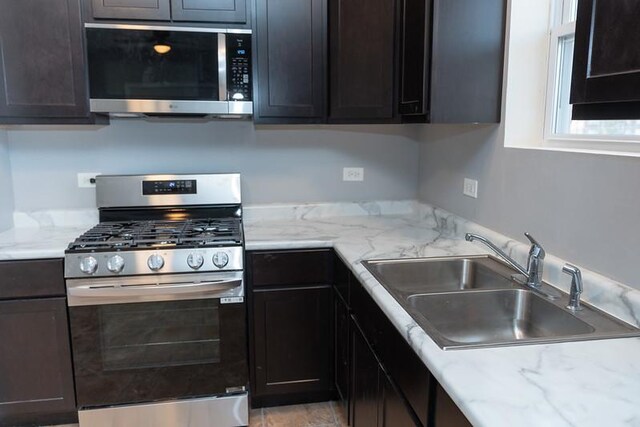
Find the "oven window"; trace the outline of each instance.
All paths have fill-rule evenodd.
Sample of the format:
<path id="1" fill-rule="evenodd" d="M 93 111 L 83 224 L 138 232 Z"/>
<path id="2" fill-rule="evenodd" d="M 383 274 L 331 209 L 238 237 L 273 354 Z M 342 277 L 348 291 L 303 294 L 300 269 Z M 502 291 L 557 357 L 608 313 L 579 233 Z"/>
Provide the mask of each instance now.
<path id="1" fill-rule="evenodd" d="M 100 306 L 98 315 L 103 370 L 107 371 L 202 364 L 219 363 L 221 346 L 220 337 L 220 318 L 218 300 L 207 299 L 192 301 L 138 303 Z"/>
<path id="2" fill-rule="evenodd" d="M 91 98 L 96 99 L 192 100 L 219 101 L 218 54 L 218 34 L 177 31 L 159 31 L 88 28 L 87 33 L 87 42 L 90 89 Z"/>

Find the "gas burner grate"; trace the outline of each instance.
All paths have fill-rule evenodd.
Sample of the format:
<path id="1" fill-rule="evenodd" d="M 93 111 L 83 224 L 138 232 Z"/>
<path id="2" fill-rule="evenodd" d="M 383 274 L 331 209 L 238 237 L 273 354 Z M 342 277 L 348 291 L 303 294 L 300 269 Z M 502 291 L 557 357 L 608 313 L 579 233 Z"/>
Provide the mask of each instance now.
<path id="1" fill-rule="evenodd" d="M 68 251 L 81 250 L 138 249 L 164 247 L 187 247 L 222 246 L 242 243 L 241 223 L 239 218 L 221 218 L 178 221 L 168 221 L 164 220 L 152 221 L 104 222 L 97 225 L 72 242 L 68 247 Z"/>

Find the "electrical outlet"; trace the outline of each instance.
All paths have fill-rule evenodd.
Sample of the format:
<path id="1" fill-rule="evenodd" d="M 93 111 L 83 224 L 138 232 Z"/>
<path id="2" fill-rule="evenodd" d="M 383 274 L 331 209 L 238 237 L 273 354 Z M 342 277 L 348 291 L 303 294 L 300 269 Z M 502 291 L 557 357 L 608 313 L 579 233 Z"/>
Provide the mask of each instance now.
<path id="1" fill-rule="evenodd" d="M 466 178 L 464 180 L 463 194 L 470 197 L 478 199 L 478 182 L 479 181 Z"/>
<path id="2" fill-rule="evenodd" d="M 352 167 L 346 167 L 344 168 L 343 169 L 343 181 L 363 181 L 364 179 L 364 168 Z"/>
<path id="3" fill-rule="evenodd" d="M 95 187 L 95 178 L 96 176 L 102 174 L 100 173 L 78 173 L 77 176 L 78 187 L 81 188 L 90 188 Z"/>

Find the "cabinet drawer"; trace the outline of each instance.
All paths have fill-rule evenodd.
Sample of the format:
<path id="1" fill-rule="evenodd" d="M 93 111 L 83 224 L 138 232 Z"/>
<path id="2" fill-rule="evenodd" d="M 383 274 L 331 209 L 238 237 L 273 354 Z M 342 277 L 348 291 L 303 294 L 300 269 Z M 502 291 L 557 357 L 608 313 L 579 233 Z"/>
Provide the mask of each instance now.
<path id="1" fill-rule="evenodd" d="M 33 297 L 56 296 L 65 296 L 65 288 L 63 268 L 63 263 L 62 259 L 50 259 L 48 260 L 30 260 L 8 261 L 0 262 L 0 299 L 27 298 Z"/>
<path id="2" fill-rule="evenodd" d="M 332 275 L 332 252 L 328 250 L 310 250 L 306 251 L 248 252 L 248 266 L 250 273 L 250 280 L 253 287 L 322 284 L 330 284 Z"/>

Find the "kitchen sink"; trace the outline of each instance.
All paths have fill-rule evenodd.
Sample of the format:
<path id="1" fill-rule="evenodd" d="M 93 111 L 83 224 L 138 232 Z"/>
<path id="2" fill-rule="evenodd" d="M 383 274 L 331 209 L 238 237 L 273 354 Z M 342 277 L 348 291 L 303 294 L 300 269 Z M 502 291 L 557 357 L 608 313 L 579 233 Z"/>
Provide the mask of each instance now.
<path id="1" fill-rule="evenodd" d="M 427 294 L 411 296 L 406 300 L 415 313 L 425 317 L 432 327 L 450 344 L 515 343 L 522 340 L 529 340 L 586 334 L 594 332 L 594 328 L 562 309 L 545 300 L 531 291 L 516 289 L 479 292 Z"/>
<path id="2" fill-rule="evenodd" d="M 573 311 L 566 308 L 569 296 L 545 283 L 542 292 L 535 292 L 517 281 L 517 271 L 491 256 L 470 256 L 466 257 L 449 257 L 362 261 L 364 265 L 443 350 L 586 340 L 640 336 L 640 329 L 619 320 L 583 302 L 582 311 Z"/>
<path id="3" fill-rule="evenodd" d="M 518 286 L 511 277 L 515 272 L 493 257 L 487 256 L 452 258 L 447 257 L 439 258 L 427 258 L 392 260 L 376 260 L 364 262 L 365 267 L 382 283 L 392 284 L 395 291 L 408 295 L 427 292 L 442 292 L 479 289 L 510 289 Z"/>

